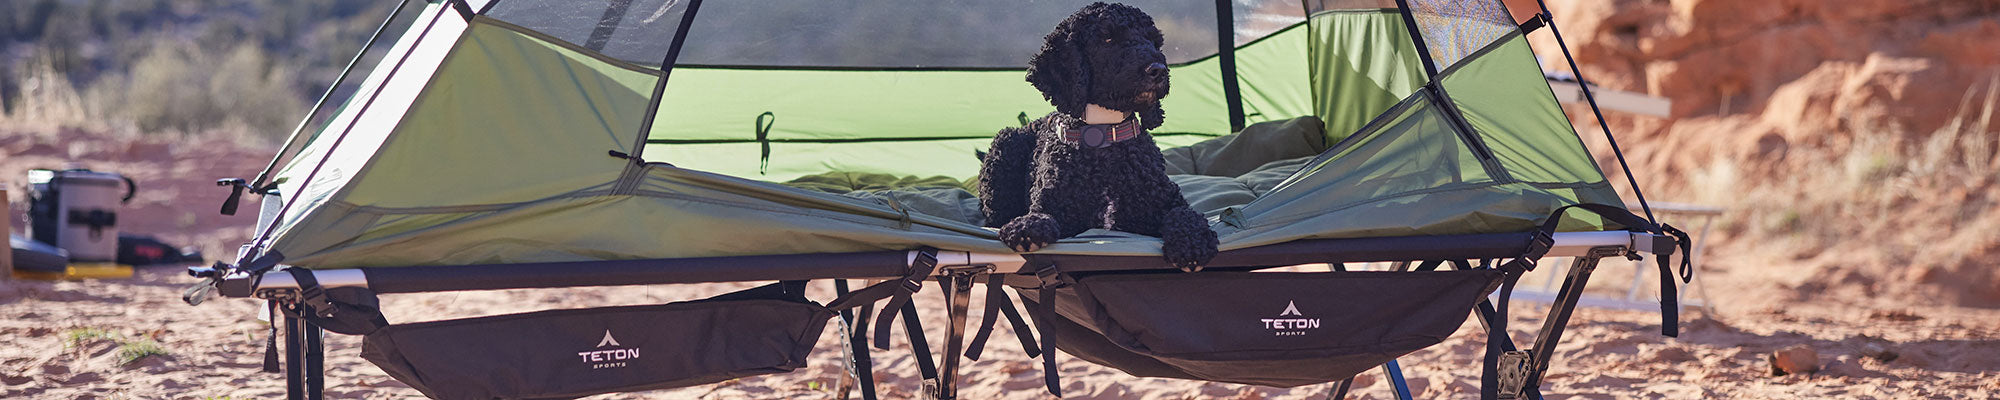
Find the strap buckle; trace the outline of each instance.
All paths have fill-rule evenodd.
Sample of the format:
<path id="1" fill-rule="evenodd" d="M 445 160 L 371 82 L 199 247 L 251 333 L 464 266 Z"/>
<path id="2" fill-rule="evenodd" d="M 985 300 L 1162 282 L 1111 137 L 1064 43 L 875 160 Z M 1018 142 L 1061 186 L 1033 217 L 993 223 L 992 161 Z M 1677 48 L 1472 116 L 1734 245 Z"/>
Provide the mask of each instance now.
<path id="1" fill-rule="evenodd" d="M 1036 269 L 1035 274 L 1042 284 L 1041 289 L 1056 289 L 1069 287 L 1071 284 L 1070 280 L 1058 269 L 1054 263 L 1048 263 Z"/>
<path id="2" fill-rule="evenodd" d="M 1525 253 L 1534 256 L 1534 259 L 1546 254 L 1555 245 L 1555 240 L 1550 232 L 1539 230 L 1535 230 Z"/>

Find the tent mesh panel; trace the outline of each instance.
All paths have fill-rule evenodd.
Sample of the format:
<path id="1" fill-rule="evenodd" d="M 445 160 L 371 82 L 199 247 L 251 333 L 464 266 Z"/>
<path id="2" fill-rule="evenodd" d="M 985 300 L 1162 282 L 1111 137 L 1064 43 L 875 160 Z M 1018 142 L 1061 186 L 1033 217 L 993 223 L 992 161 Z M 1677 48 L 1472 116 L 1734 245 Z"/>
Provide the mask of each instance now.
<path id="1" fill-rule="evenodd" d="M 1490 44 L 1499 40 L 1507 34 L 1518 29 L 1507 9 L 1499 0 L 1407 0 L 1433 60 L 1441 68 L 1448 68 Z"/>
<path id="2" fill-rule="evenodd" d="M 1023 68 L 1027 60 L 1040 49 L 1045 35 L 1059 22 L 1092 0 L 1057 0 L 1026 4 L 1007 2 L 911 0 L 881 0 L 862 3 L 746 0 L 705 2 L 689 32 L 684 51 L 676 64 L 706 66 L 866 68 Z M 487 15 L 636 64 L 657 65 L 667 51 L 688 2 L 684 0 L 506 0 L 496 5 Z M 1166 0 L 1124 0 L 1152 16 L 1167 39 L 1163 51 L 1170 63 L 1185 63 L 1217 54 L 1215 3 Z M 1296 14 L 1297 4 L 1279 0 L 1253 5 L 1237 4 L 1238 26 L 1246 26 L 1252 17 L 1297 23 L 1303 16 L 1281 14 L 1282 8 Z M 1280 28 L 1257 25 L 1258 29 L 1238 30 L 1239 43 L 1270 34 Z"/>
<path id="3" fill-rule="evenodd" d="M 614 0 L 590 2 L 539 0 L 512 0 L 500 2 L 486 12 L 487 16 L 527 28 L 573 44 L 577 44 L 615 58 L 642 65 L 658 65 L 668 50 L 686 7 L 685 0 Z"/>

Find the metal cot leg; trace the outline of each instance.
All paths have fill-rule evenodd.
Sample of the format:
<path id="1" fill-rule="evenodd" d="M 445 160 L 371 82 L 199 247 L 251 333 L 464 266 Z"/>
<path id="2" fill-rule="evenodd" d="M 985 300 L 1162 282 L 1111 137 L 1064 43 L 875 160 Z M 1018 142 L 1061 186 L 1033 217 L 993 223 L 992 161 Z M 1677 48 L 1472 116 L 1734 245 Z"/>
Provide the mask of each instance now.
<path id="1" fill-rule="evenodd" d="M 1392 360 L 1382 366 L 1382 370 L 1389 379 L 1393 389 L 1398 399 L 1403 400 L 1412 400 L 1412 394 L 1401 371 L 1397 361 Z"/>

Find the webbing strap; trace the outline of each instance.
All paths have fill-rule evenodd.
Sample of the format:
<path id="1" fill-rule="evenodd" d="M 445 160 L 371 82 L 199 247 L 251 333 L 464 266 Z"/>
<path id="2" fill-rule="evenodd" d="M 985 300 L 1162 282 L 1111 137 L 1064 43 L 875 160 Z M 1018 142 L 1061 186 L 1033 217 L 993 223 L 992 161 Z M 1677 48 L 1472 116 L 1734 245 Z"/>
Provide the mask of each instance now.
<path id="1" fill-rule="evenodd" d="M 912 295 L 921 289 L 923 282 L 937 266 L 936 248 L 923 247 L 917 251 L 905 277 L 876 284 L 841 296 L 829 302 L 827 309 L 838 311 L 874 302 L 883 298 L 891 298 L 890 302 L 883 307 L 881 314 L 876 320 L 874 346 L 887 350 L 890 344 L 891 325 L 897 315 L 901 315 L 906 335 L 917 358 L 919 368 L 928 390 L 936 386 L 938 373 L 922 329 L 915 304 L 910 301 Z"/>
<path id="2" fill-rule="evenodd" d="M 331 318 L 338 309 L 328 298 L 323 287 L 317 283 L 316 279 L 311 270 L 293 267 L 283 270 L 292 276 L 297 284 L 302 309 L 300 311 L 309 311 L 314 315 L 325 318 Z"/>
<path id="3" fill-rule="evenodd" d="M 1659 292 L 1662 317 L 1662 334 L 1669 337 L 1677 337 L 1679 332 L 1678 321 L 1679 306 L 1676 285 L 1673 281 L 1671 254 L 1660 254 L 1655 257 L 1659 272 L 1660 288 Z M 1683 283 L 1690 282 L 1694 272 L 1692 268 L 1691 238 L 1683 231 L 1671 226 L 1662 224 L 1662 232 L 1675 238 L 1682 259 L 1680 275 Z"/>
<path id="4" fill-rule="evenodd" d="M 1684 232 L 1671 226 L 1657 225 L 1634 214 L 1623 208 L 1591 203 L 1580 203 L 1556 209 L 1537 231 L 1542 234 L 1553 235 L 1564 213 L 1573 208 L 1586 210 L 1632 229 L 1661 233 L 1674 237 L 1678 251 L 1683 254 L 1681 277 L 1685 282 L 1692 279 L 1691 259 L 1687 257 L 1691 247 L 1691 238 Z M 1673 281 L 1671 251 L 1655 255 L 1660 274 L 1660 300 L 1662 320 L 1662 334 L 1669 337 L 1678 337 L 1678 301 L 1677 286 Z"/>
<path id="5" fill-rule="evenodd" d="M 277 339 L 278 333 L 277 320 L 285 316 L 278 308 L 277 302 L 273 300 L 266 300 L 266 306 L 270 316 L 267 322 L 268 332 L 263 367 L 263 371 L 269 373 L 278 373 L 283 372 L 280 366 L 279 360 Z"/>
<path id="6" fill-rule="evenodd" d="M 908 307 L 912 295 L 921 290 L 923 281 L 935 270 L 937 264 L 936 249 L 927 247 L 919 250 L 905 277 L 896 281 L 885 282 L 856 292 L 857 296 L 862 292 L 869 292 L 873 295 L 885 291 L 890 293 L 890 302 L 884 306 L 882 313 L 877 319 L 875 347 L 886 350 L 889 346 L 892 320 L 905 309 L 914 310 L 914 307 Z M 904 319 L 913 320 L 914 313 Z"/>
<path id="7" fill-rule="evenodd" d="M 1524 270 L 1510 270 L 1505 272 L 1499 292 L 1495 311 L 1491 317 L 1487 319 L 1487 347 L 1482 359 L 1481 388 L 1481 400 L 1491 400 L 1516 397 L 1512 395 L 1521 392 L 1519 387 L 1502 388 L 1503 375 L 1502 368 L 1512 368 L 1517 366 L 1501 364 L 1502 353 L 1506 353 L 1511 341 L 1507 332 L 1509 303 L 1512 292 Z M 1503 397 L 1502 392 L 1511 394 Z M 1509 384 L 1519 385 L 1518 381 Z"/>
<path id="8" fill-rule="evenodd" d="M 928 392 L 934 391 L 938 384 L 938 371 L 918 316 L 916 307 L 914 303 L 904 302 L 902 306 L 903 320 L 906 336 L 911 345 L 913 354 L 916 358 L 920 374 Z"/>
<path id="9" fill-rule="evenodd" d="M 1030 265 L 1037 265 L 1036 273 L 1041 282 L 1038 304 L 1030 310 L 1033 316 L 1035 327 L 1040 334 L 1043 366 L 1045 377 L 1045 384 L 1050 394 L 1058 398 L 1062 397 L 1059 375 L 1056 359 L 1057 347 L 1052 326 L 1054 318 L 1058 318 L 1055 312 L 1055 290 L 1067 287 L 1071 284 L 1065 275 L 1060 272 L 1054 263 L 1029 256 Z"/>
<path id="10" fill-rule="evenodd" d="M 1027 323 L 1016 308 L 1013 301 L 1005 291 L 1004 276 L 999 274 L 988 274 L 987 292 L 981 324 L 965 352 L 965 356 L 969 359 L 977 361 L 983 353 L 983 349 L 999 317 L 1003 316 L 1007 319 L 1020 342 L 1023 350 L 1030 358 L 1039 357 L 1040 351 L 1035 342 L 1034 334 L 1029 330 Z"/>

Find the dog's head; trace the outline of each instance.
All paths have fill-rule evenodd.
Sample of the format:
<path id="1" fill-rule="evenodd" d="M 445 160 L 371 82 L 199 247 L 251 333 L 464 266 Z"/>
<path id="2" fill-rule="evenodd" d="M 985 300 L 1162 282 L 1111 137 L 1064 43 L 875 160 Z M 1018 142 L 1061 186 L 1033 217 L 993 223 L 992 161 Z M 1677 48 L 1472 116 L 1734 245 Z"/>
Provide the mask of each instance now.
<path id="1" fill-rule="evenodd" d="M 1164 121 L 1160 102 L 1168 93 L 1168 70 L 1161 49 L 1163 37 L 1150 16 L 1135 7 L 1119 4 L 1094 3 L 1083 8 L 1060 23 L 1046 38 L 1042 50 L 1029 61 L 1027 81 L 1040 91 L 1062 113 L 1081 119 L 1086 104 L 1095 104 L 1114 110 L 1138 113 L 1145 129 L 1154 129 Z"/>

